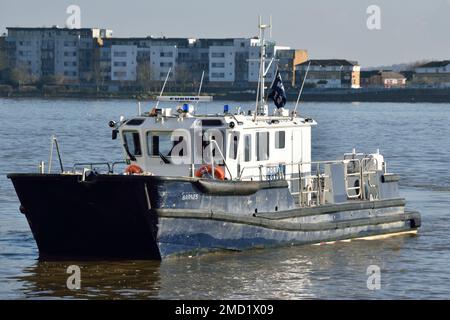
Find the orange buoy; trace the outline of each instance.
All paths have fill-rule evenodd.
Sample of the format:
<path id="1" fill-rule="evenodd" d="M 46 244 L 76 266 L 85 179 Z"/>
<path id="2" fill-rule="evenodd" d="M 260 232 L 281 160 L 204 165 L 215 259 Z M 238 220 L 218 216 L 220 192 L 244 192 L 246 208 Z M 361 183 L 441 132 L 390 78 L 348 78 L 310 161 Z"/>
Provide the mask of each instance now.
<path id="1" fill-rule="evenodd" d="M 143 172 L 142 168 L 139 166 L 135 164 L 131 164 L 125 169 L 125 173 L 130 174 L 142 174 Z"/>
<path id="2" fill-rule="evenodd" d="M 204 165 L 198 169 L 195 173 L 195 176 L 201 178 L 207 176 L 212 176 L 212 166 L 210 165 Z M 221 180 L 224 180 L 225 178 L 225 173 L 222 167 L 216 166 L 214 168 L 214 178 Z"/>

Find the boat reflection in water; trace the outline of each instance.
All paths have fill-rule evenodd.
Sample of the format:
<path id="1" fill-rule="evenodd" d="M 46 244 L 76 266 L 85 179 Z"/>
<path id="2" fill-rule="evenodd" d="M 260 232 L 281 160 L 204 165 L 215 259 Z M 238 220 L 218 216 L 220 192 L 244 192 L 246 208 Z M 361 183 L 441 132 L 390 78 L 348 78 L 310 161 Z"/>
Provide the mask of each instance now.
<path id="1" fill-rule="evenodd" d="M 143 261 L 39 262 L 23 270 L 23 275 L 16 278 L 22 286 L 22 294 L 27 298 L 69 298 L 82 299 L 86 298 L 115 299 L 288 299 L 335 298 L 366 298 L 383 297 L 387 290 L 371 291 L 367 289 L 367 266 L 378 265 L 382 271 L 382 284 L 384 288 L 390 287 L 390 278 L 397 279 L 396 270 L 390 270 L 389 262 L 397 260 L 404 250 L 400 251 L 404 242 L 414 240 L 403 236 L 379 240 L 355 240 L 330 244 L 260 250 L 259 249 L 236 253 L 216 253 L 192 258 L 181 257 L 158 261 Z M 81 268 L 81 288 L 77 290 L 69 290 L 66 285 L 69 275 L 66 268 L 73 263 Z M 352 289 L 350 293 L 348 283 L 352 283 Z M 335 290 L 329 290 L 330 286 L 334 286 Z"/>

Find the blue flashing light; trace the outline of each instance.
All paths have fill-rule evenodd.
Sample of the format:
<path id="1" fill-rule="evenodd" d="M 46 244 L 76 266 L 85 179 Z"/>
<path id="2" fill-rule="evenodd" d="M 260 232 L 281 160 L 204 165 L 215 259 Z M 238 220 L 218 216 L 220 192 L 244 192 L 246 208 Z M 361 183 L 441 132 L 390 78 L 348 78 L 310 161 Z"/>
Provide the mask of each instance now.
<path id="1" fill-rule="evenodd" d="M 229 105 L 225 104 L 227 105 L 224 105 L 224 114 L 229 113 Z"/>

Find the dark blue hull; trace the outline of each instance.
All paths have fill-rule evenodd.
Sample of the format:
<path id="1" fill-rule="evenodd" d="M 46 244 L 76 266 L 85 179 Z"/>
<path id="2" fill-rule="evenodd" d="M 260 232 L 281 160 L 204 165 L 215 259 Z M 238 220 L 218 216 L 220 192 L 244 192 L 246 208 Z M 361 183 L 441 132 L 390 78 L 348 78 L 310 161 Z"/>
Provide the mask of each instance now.
<path id="1" fill-rule="evenodd" d="M 26 216 L 39 249 L 40 259 L 160 259 L 171 254 L 189 254 L 214 250 L 241 250 L 250 248 L 311 243 L 414 230 L 420 226 L 420 215 L 404 213 L 404 201 L 399 199 L 374 202 L 356 202 L 348 204 L 301 209 L 297 208 L 285 181 L 265 182 L 219 182 L 185 178 L 170 178 L 139 175 L 93 175 L 86 181 L 81 181 L 81 175 L 41 174 L 9 174 L 21 203 L 21 210 Z"/>

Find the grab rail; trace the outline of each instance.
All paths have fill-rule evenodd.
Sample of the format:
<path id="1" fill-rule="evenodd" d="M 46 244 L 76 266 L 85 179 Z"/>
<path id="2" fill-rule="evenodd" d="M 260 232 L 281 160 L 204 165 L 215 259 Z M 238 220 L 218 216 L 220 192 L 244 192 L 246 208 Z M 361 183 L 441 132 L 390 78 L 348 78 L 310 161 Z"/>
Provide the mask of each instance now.
<path id="1" fill-rule="evenodd" d="M 111 167 L 110 163 L 106 162 L 96 162 L 88 163 L 90 162 L 87 162 L 83 163 L 75 163 L 73 166 L 73 168 L 74 172 L 76 168 L 79 167 L 89 166 L 91 170 L 95 167 L 94 166 L 102 165 L 106 165 L 108 168 L 108 173 L 112 173 Z"/>
<path id="2" fill-rule="evenodd" d="M 218 144 L 214 139 L 210 139 L 210 144 L 211 160 L 212 176 L 214 179 L 214 158 L 212 150 L 212 145 L 213 143 L 216 147 L 224 163 L 225 167 L 227 170 L 230 176 L 230 180 L 232 180 L 232 176 L 231 172 L 228 167 L 224 156 Z"/>
<path id="3" fill-rule="evenodd" d="M 345 192 L 348 199 L 364 199 L 367 197 L 365 187 L 366 185 L 375 189 L 377 185 L 371 183 L 371 175 L 377 172 L 373 170 L 369 170 L 371 161 L 375 161 L 373 167 L 378 168 L 378 159 L 370 157 L 364 157 L 362 158 L 322 161 L 295 162 L 252 166 L 246 166 L 241 169 L 237 178 L 239 180 L 251 180 L 255 179 L 264 180 L 263 168 L 270 168 L 282 165 L 286 167 L 291 166 L 292 169 L 290 173 L 275 175 L 266 175 L 266 178 L 276 176 L 291 183 L 290 184 L 291 194 L 299 197 L 299 203 L 308 206 L 316 204 L 318 205 L 325 203 L 326 195 L 331 189 L 326 187 L 329 183 L 330 176 L 324 172 L 325 165 L 330 164 L 342 164 L 344 167 Z M 258 172 L 258 175 L 254 172 L 244 176 L 244 173 L 253 170 Z M 302 170 L 307 166 L 316 166 L 313 168 L 309 168 Z M 356 183 L 357 180 L 358 185 L 350 185 L 351 182 Z M 317 172 L 312 175 L 311 172 Z M 292 190 L 298 188 L 298 191 Z"/>

